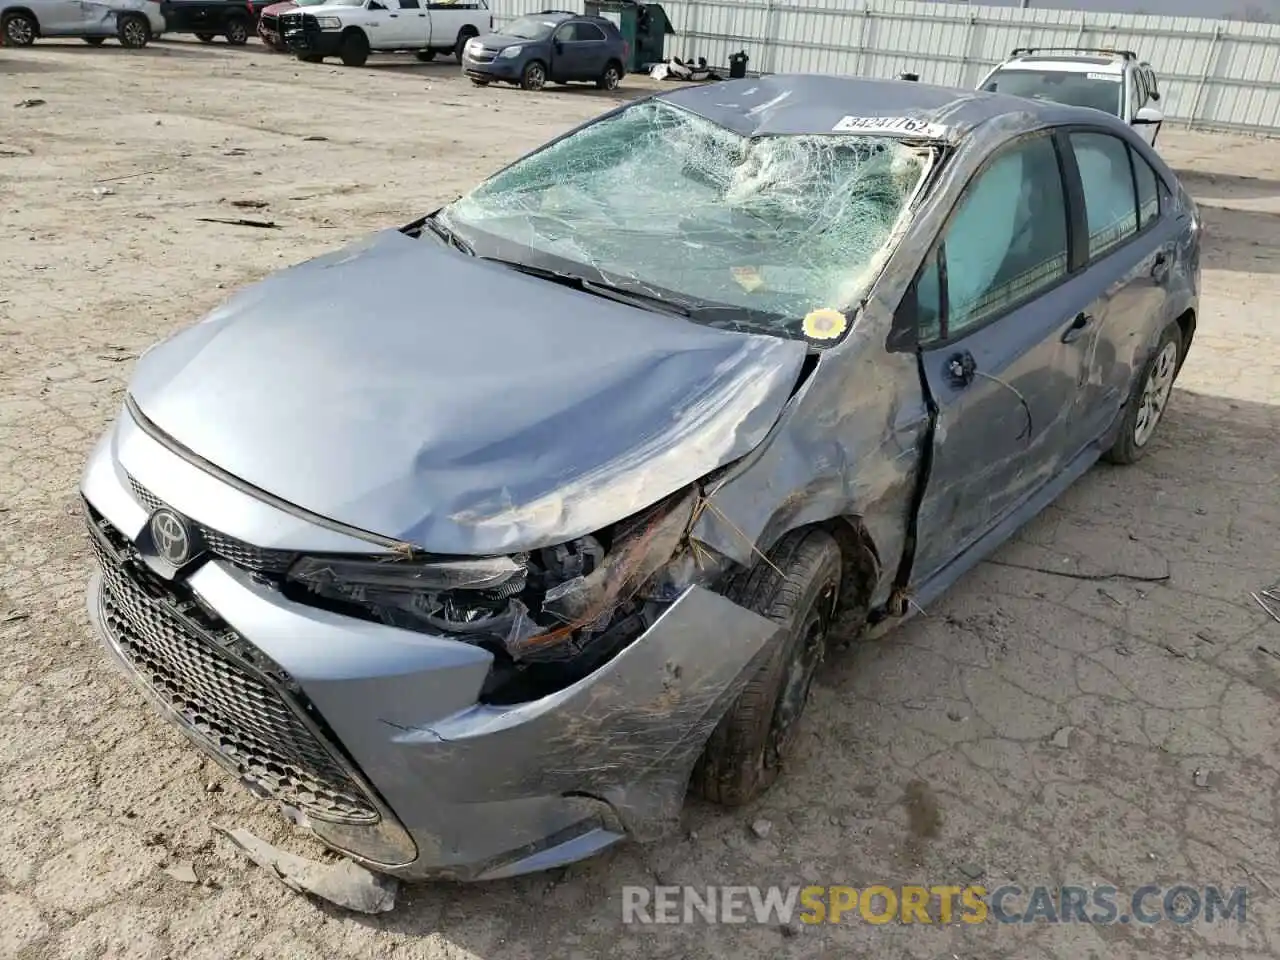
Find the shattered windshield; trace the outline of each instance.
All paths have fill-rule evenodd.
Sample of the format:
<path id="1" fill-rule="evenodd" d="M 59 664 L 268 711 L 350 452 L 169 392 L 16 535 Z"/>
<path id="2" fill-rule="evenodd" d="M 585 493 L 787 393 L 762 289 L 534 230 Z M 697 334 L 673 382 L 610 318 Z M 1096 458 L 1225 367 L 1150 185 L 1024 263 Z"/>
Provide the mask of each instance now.
<path id="1" fill-rule="evenodd" d="M 1118 73 L 1087 73 L 1057 70 L 1018 70 L 997 71 L 983 86 L 983 90 L 1034 99 L 1043 99 L 1066 105 L 1088 107 L 1121 116 L 1123 107 L 1123 76 Z"/>
<path id="2" fill-rule="evenodd" d="M 534 40 L 543 39 L 551 34 L 557 25 L 557 21 L 535 16 L 526 16 L 518 19 L 500 30 L 503 36 Z"/>
<path id="3" fill-rule="evenodd" d="M 684 303 L 733 308 L 734 318 L 717 322 L 691 310 L 692 319 L 785 336 L 834 341 L 848 326 L 843 313 L 865 294 L 888 252 L 890 236 L 927 167 L 928 152 L 887 137 L 838 135 L 745 137 L 661 101 L 651 99 L 591 125 L 506 169 L 445 209 L 439 219 L 485 256 L 484 244 L 496 240 L 532 259 L 550 257 L 589 277 L 652 296 L 668 294 Z"/>

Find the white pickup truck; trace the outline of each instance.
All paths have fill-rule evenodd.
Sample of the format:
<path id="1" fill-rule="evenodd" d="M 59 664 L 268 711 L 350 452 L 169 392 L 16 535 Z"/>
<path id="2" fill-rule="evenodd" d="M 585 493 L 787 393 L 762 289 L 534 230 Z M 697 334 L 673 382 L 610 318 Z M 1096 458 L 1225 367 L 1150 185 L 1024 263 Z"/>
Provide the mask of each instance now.
<path id="1" fill-rule="evenodd" d="M 346 66 L 362 66 L 371 52 L 396 51 L 414 51 L 420 60 L 430 60 L 438 54 L 452 54 L 459 58 L 468 40 L 493 30 L 493 18 L 485 0 L 326 0 L 320 4 L 290 10 L 280 16 L 280 35 L 285 46 L 304 61 L 317 62 L 327 57 L 339 57 Z"/>

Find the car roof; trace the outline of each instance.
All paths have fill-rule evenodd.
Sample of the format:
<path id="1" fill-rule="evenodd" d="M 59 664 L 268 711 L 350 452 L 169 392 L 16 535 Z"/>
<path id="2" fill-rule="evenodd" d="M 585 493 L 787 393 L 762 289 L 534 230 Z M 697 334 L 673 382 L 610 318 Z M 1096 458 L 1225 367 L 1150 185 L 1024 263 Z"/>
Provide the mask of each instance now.
<path id="1" fill-rule="evenodd" d="M 1026 56 L 1013 58 L 1001 64 L 998 69 L 1003 70 L 1030 70 L 1091 73 L 1123 74 L 1125 68 L 1126 60 L 1113 57 L 1063 55 L 1062 57 Z"/>
<path id="2" fill-rule="evenodd" d="M 745 136 L 782 135 L 817 135 L 841 132 L 849 118 L 866 121 L 872 135 L 877 125 L 891 126 L 894 120 L 908 119 L 930 125 L 934 132 L 923 139 L 956 140 L 986 121 L 1013 114 L 1024 118 L 1023 128 L 1076 121 L 1097 122 L 1098 111 L 996 93 L 936 86 L 910 81 L 802 74 L 782 74 L 679 88 L 658 95 L 658 99 L 684 109 Z"/>

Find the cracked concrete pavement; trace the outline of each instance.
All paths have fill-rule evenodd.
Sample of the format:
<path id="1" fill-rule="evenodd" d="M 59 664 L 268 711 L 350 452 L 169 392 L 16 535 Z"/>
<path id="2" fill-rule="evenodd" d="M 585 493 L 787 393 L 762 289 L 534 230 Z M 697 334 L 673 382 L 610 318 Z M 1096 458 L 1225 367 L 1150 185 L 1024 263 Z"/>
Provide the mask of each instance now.
<path id="1" fill-rule="evenodd" d="M 139 52 L 52 43 L 0 55 L 0 485 L 0 958 L 392 957 L 411 958 L 847 957 L 1068 959 L 1280 958 L 1280 629 L 1248 597 L 1279 580 L 1280 332 L 1272 317 L 1279 286 L 1280 145 L 1166 130 L 1161 145 L 1201 203 L 1207 232 L 1201 328 L 1150 458 L 1130 469 L 1098 467 L 924 616 L 827 664 L 807 715 L 796 757 L 777 787 L 752 808 L 728 813 L 691 803 L 683 834 L 646 847 L 630 845 L 563 872 L 477 887 L 429 885 L 405 889 L 393 914 L 356 918 L 294 896 L 214 837 L 210 824 L 242 825 L 299 853 L 319 849 L 201 758 L 106 662 L 81 611 L 89 560 L 74 489 L 90 445 L 117 411 L 134 356 L 154 340 L 193 320 L 238 285 L 429 209 L 528 148 L 615 102 L 592 91 L 473 89 L 450 62 L 410 66 L 392 58 L 359 71 L 299 64 L 260 49 L 166 41 Z M 620 888 L 625 884 L 963 883 L 975 874 L 983 884 L 1247 885 L 1247 922 L 1208 925 L 912 925 L 623 927 Z M 197 222 L 206 216 L 274 219 L 278 231 Z M 201 883 L 190 885 L 166 871 L 189 862 Z M 1167 580 L 1086 579 L 1112 572 Z"/>

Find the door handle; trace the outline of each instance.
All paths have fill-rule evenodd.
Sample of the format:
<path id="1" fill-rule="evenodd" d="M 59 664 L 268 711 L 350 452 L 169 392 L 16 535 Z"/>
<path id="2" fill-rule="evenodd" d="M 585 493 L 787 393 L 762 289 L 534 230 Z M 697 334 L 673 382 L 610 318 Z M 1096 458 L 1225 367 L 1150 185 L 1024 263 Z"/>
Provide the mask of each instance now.
<path id="1" fill-rule="evenodd" d="M 1061 336 L 1061 342 L 1065 344 L 1073 342 L 1081 337 L 1089 328 L 1092 324 L 1094 319 L 1092 315 L 1085 312 L 1080 312 L 1073 320 L 1071 324 Z"/>
<path id="2" fill-rule="evenodd" d="M 974 381 L 976 374 L 976 362 L 972 354 L 968 351 L 954 354 L 948 358 L 946 371 L 948 379 L 952 387 L 956 389 L 963 389 Z"/>

